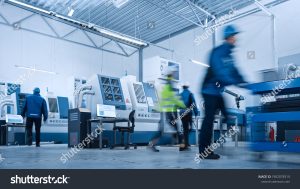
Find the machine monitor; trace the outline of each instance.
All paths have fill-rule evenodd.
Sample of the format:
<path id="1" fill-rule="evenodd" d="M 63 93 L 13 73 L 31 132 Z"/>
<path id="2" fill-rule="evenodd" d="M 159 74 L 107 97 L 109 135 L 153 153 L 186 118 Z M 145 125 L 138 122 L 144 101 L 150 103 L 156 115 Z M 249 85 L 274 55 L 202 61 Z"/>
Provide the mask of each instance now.
<path id="1" fill-rule="evenodd" d="M 68 118 L 69 102 L 67 97 L 59 97 L 58 95 L 57 99 L 59 108 L 60 118 L 61 119 L 66 119 Z"/>
<path id="2" fill-rule="evenodd" d="M 108 105 L 98 104 L 97 105 L 97 117 L 108 117 L 115 118 L 116 116 L 116 111 L 115 106 Z"/>
<path id="3" fill-rule="evenodd" d="M 147 101 L 144 91 L 143 86 L 142 84 L 134 83 L 133 84 L 133 85 L 135 93 L 137 100 L 138 103 L 145 104 L 147 103 Z"/>
<path id="4" fill-rule="evenodd" d="M 148 107 L 149 105 L 149 111 L 153 111 L 154 108 L 159 105 L 158 95 L 157 94 L 154 84 L 148 83 L 143 83 L 143 88 L 144 86 L 145 93 L 147 97 Z"/>
<path id="5" fill-rule="evenodd" d="M 103 100 L 103 104 L 116 106 L 117 109 L 125 109 L 126 107 L 124 100 L 123 94 L 121 86 L 120 79 L 118 78 L 109 77 L 105 76 L 98 76 L 102 94 Z"/>
<path id="6" fill-rule="evenodd" d="M 49 112 L 54 113 L 58 113 L 58 109 L 57 100 L 56 98 L 48 98 L 49 110 Z"/>
<path id="7" fill-rule="evenodd" d="M 170 62 L 169 60 L 168 65 L 168 67 L 173 67 L 174 69 L 174 71 L 173 76 L 175 80 L 179 81 L 180 79 L 179 70 L 180 72 L 179 64 L 178 63 Z"/>
<path id="8" fill-rule="evenodd" d="M 17 98 L 17 114 L 20 115 L 21 115 L 21 113 L 24 107 L 26 98 L 29 94 L 30 95 L 31 94 L 23 93 L 19 93 L 16 98 Z"/>

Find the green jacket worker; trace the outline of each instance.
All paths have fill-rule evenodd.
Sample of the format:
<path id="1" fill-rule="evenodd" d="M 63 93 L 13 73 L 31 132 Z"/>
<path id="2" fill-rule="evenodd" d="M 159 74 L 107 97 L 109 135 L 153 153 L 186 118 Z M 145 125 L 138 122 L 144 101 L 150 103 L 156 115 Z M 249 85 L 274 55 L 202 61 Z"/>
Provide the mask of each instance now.
<path id="1" fill-rule="evenodd" d="M 177 110 L 180 108 L 185 108 L 185 107 L 184 103 L 180 100 L 178 96 L 176 96 L 175 90 L 173 86 L 174 85 L 173 81 L 173 77 L 174 71 L 170 68 L 167 72 L 166 84 L 164 86 L 161 93 L 160 106 L 160 111 L 166 114 L 166 121 L 175 129 L 177 133 L 174 137 L 177 135 L 179 144 L 183 143 L 182 142 L 182 135 L 178 126 L 177 121 Z M 155 135 L 149 143 L 149 147 L 155 152 L 159 152 L 159 150 L 155 147 L 161 137 L 163 132 L 162 127 L 161 129 L 156 136 Z M 179 149 L 180 151 L 184 149 L 184 148 L 181 144 Z"/>

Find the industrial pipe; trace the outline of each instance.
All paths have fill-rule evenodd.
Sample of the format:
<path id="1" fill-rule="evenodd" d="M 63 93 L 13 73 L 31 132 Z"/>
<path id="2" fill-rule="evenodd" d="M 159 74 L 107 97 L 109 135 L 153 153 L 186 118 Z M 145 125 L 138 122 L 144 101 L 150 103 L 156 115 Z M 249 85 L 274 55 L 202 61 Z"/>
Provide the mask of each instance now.
<path id="1" fill-rule="evenodd" d="M 95 92 L 90 90 L 84 90 L 86 91 L 82 91 L 79 95 L 78 104 L 76 104 L 78 108 L 81 106 L 82 100 L 85 95 L 95 95 Z"/>
<path id="2" fill-rule="evenodd" d="M 13 101 L 9 100 L 5 100 L 7 101 L 2 101 L 0 104 L 0 118 L 2 118 L 2 113 L 4 109 L 5 106 L 13 106 L 14 108 L 14 104 Z"/>

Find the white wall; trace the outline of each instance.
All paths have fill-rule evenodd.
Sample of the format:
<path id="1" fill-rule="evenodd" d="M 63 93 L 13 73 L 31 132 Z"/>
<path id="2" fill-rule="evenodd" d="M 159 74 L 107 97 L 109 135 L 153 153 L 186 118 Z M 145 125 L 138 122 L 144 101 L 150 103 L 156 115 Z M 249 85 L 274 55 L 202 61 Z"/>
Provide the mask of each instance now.
<path id="1" fill-rule="evenodd" d="M 242 32 L 238 37 L 239 40 L 235 52 L 235 56 L 237 60 L 237 66 L 241 72 L 249 82 L 259 82 L 261 79 L 258 71 L 275 67 L 278 65 L 274 61 L 274 56 L 272 42 L 272 19 L 262 12 L 242 18 L 229 24 L 235 24 Z M 205 68 L 191 63 L 187 59 L 193 58 L 205 63 L 207 63 L 207 58 L 208 54 L 212 48 L 212 37 L 203 42 L 199 47 L 193 43 L 195 36 L 200 35 L 204 32 L 198 28 L 191 31 L 184 33 L 162 42 L 158 44 L 175 50 L 175 53 L 172 58 L 170 53 L 165 52 L 152 47 L 146 50 L 145 57 L 153 56 L 158 54 L 167 58 L 175 59 L 183 64 L 183 80 L 192 82 L 192 91 L 197 94 L 198 102 L 200 99 L 199 88 L 202 81 Z M 300 30 L 300 19 L 298 15 L 299 14 L 300 0 L 291 0 L 287 2 L 279 5 L 270 9 L 276 16 L 276 35 L 277 51 L 276 56 L 278 57 L 296 53 L 300 53 L 300 40 L 299 36 Z M 246 106 L 252 106 L 258 104 L 258 99 L 253 97 L 248 91 L 232 87 L 229 88 L 246 96 L 246 101 L 241 103 L 242 110 Z M 216 34 L 217 44 L 222 43 L 222 32 L 223 26 L 217 30 Z M 235 102 L 233 98 L 227 95 L 226 95 L 228 107 L 235 108 Z M 247 59 L 247 51 L 255 51 L 257 57 L 253 60 Z"/>
<path id="2" fill-rule="evenodd" d="M 100 74 L 120 77 L 124 75 L 127 69 L 128 74 L 138 75 L 138 54 L 136 53 L 129 58 L 76 44 L 21 30 L 14 30 L 12 27 L 0 24 L 0 81 L 8 82 L 14 82 L 21 79 L 20 77 L 26 75 L 28 71 L 16 68 L 15 65 L 19 65 L 31 67 L 35 65 L 37 69 L 40 69 L 57 72 L 59 75 L 54 75 L 36 72 L 31 76 L 24 80 L 22 87 L 22 92 L 31 92 L 34 87 L 40 87 L 44 95 L 46 92 L 46 88 L 58 95 L 67 95 L 66 91 L 67 79 L 72 76 L 89 78 L 93 74 Z M 9 23 L 13 23 L 18 20 L 30 14 L 30 13 L 21 9 L 5 4 L 0 7 L 0 13 L 8 19 Z M 21 26 L 43 32 L 51 32 L 39 16 L 35 16 L 21 24 Z M 61 36 L 74 29 L 69 26 L 49 20 Z M 79 40 L 87 40 L 80 30 L 69 37 Z M 100 44 L 103 42 L 100 38 L 95 40 Z M 0 22 L 4 21 L 0 17 Z"/>
<path id="3" fill-rule="evenodd" d="M 198 102 L 200 102 L 200 94 L 201 82 L 205 75 L 207 68 L 191 62 L 189 59 L 193 59 L 207 64 L 208 55 L 213 46 L 213 42 L 211 38 L 204 41 L 199 45 L 194 44 L 194 39 L 203 32 L 201 28 L 196 29 L 192 30 L 179 35 L 159 43 L 159 45 L 174 50 L 174 54 L 169 51 L 163 50 L 157 47 L 152 46 L 144 50 L 144 59 L 154 56 L 158 55 L 165 58 L 181 63 L 182 71 L 182 75 L 181 73 L 182 78 L 181 83 L 189 82 L 191 86 L 190 89 L 193 91 Z"/>
<path id="4" fill-rule="evenodd" d="M 277 62 L 279 57 L 300 53 L 300 40 L 299 36 L 300 30 L 300 24 L 299 11 L 297 11 L 300 7 L 300 1 L 296 0 L 291 0 L 289 1 L 269 9 L 275 16 L 275 41 L 276 51 L 274 55 L 272 43 L 273 43 L 272 30 L 273 28 L 272 23 L 272 19 L 263 12 L 258 13 L 235 21 L 231 23 L 238 26 L 242 32 L 238 37 L 239 40 L 235 55 L 237 59 L 237 63 L 239 68 L 249 82 L 257 82 L 261 81 L 259 71 L 266 69 L 275 68 L 278 66 Z M 245 103 L 241 103 L 245 106 L 249 106 L 258 105 L 259 99 L 246 91 L 230 87 L 234 90 L 244 94 L 247 96 Z M 253 60 L 247 59 L 247 51 L 255 51 L 257 57 Z M 235 100 L 231 98 L 227 98 L 231 107 Z M 217 36 L 220 42 L 221 32 L 218 32 Z"/>

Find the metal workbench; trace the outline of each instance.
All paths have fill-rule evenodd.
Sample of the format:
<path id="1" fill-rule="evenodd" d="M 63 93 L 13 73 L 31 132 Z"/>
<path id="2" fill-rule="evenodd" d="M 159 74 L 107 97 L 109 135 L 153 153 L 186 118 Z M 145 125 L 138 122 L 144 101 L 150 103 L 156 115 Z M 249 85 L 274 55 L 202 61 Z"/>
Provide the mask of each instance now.
<path id="1" fill-rule="evenodd" d="M 255 94 L 262 95 L 269 94 L 276 89 L 280 88 L 279 93 L 275 95 L 286 95 L 291 94 L 300 93 L 300 78 L 297 78 L 289 80 L 282 80 L 269 82 L 265 82 L 248 85 L 247 88 L 251 90 Z M 300 111 L 273 112 L 265 112 L 261 111 L 263 112 L 259 112 L 251 114 L 250 117 L 252 123 L 251 130 L 256 123 L 270 123 L 282 121 L 291 122 L 299 122 L 299 128 L 300 126 Z M 255 141 L 251 143 L 250 148 L 255 151 L 261 151 L 259 152 L 270 151 L 293 152 L 300 152 L 300 142 L 285 142 L 287 141 L 273 142 L 270 141 L 260 142 Z"/>

